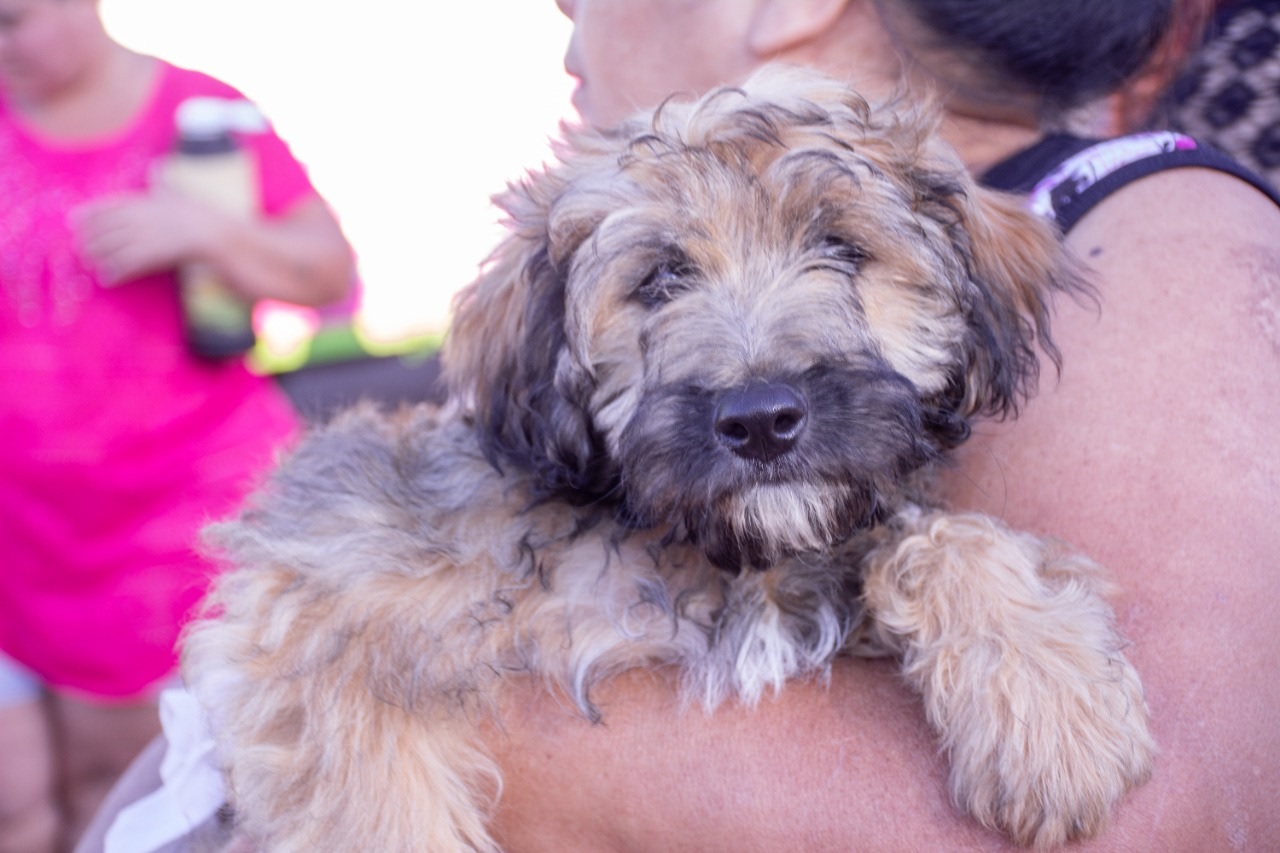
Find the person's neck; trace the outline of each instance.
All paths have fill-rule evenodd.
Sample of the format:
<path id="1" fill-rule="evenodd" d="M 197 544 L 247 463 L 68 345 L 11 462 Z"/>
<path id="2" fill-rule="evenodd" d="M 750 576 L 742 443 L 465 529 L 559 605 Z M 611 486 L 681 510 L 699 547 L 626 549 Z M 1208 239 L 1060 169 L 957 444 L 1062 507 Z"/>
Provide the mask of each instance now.
<path id="1" fill-rule="evenodd" d="M 1108 124 L 1108 103 L 1104 100 L 1077 109 L 1047 124 L 1034 122 L 1029 116 L 1012 112 L 1000 115 L 984 112 L 945 108 L 941 134 L 957 151 L 971 174 L 980 176 L 997 164 L 1029 146 L 1048 133 L 1065 132 L 1084 137 L 1104 137 L 1113 134 Z"/>
<path id="2" fill-rule="evenodd" d="M 44 97 L 27 99 L 14 104 L 25 122 L 47 137 L 72 140 L 107 135 L 127 125 L 142 105 L 150 89 L 155 60 L 134 52 L 113 41 L 102 44 L 99 55 L 68 83 Z"/>
<path id="3" fill-rule="evenodd" d="M 903 9 L 904 3 L 871 1 L 850 3 L 844 16 L 824 41 L 811 47 L 808 57 L 821 66 L 855 82 L 865 94 L 883 99 L 904 94 L 929 102 L 942 110 L 941 134 L 957 151 L 971 174 L 981 175 L 995 165 L 1036 142 L 1047 133 L 1063 131 L 1083 136 L 1108 136 L 1105 101 L 1089 105 L 1051 122 L 1041 121 L 1041 105 L 1032 94 L 993 93 L 983 78 L 960 56 L 950 51 L 927 49 L 935 37 Z"/>
<path id="4" fill-rule="evenodd" d="M 944 114 L 941 130 L 942 137 L 954 147 L 971 174 L 981 175 L 997 164 L 1034 143 L 1042 136 L 1042 130 L 1034 125 L 954 113 L 947 110 Z"/>

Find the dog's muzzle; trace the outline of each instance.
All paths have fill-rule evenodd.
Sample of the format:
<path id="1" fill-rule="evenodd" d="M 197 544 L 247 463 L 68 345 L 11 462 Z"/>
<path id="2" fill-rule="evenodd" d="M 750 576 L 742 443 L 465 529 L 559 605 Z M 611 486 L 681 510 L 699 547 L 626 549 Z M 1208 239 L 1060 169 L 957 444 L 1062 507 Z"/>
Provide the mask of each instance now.
<path id="1" fill-rule="evenodd" d="M 809 411 L 807 401 L 796 388 L 782 383 L 755 382 L 726 393 L 721 397 L 714 414 L 714 430 L 719 443 L 743 459 L 764 462 L 770 461 L 789 452 L 806 429 Z"/>

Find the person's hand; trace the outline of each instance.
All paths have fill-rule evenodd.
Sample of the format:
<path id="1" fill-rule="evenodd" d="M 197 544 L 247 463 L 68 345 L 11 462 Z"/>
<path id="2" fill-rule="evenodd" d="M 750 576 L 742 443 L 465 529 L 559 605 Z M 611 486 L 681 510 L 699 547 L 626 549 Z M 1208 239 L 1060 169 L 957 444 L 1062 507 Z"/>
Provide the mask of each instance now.
<path id="1" fill-rule="evenodd" d="M 73 211 L 73 224 L 82 256 L 96 268 L 103 284 L 110 286 L 148 274 L 172 268 L 207 253 L 229 221 L 225 214 L 200 201 L 165 187 L 158 187 L 149 193 L 117 195 L 86 203 Z"/>

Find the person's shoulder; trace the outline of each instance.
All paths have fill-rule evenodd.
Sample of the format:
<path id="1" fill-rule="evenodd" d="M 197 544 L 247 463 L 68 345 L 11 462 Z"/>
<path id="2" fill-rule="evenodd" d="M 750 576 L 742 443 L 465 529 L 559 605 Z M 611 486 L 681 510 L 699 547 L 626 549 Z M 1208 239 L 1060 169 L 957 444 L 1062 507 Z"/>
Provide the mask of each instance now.
<path id="1" fill-rule="evenodd" d="M 1269 250 L 1280 256 L 1280 204 L 1269 188 L 1230 172 L 1211 167 L 1193 166 L 1152 172 L 1114 191 L 1090 209 L 1067 239 L 1086 255 L 1095 257 L 1108 246 L 1141 256 L 1155 256 L 1185 264 L 1234 254 L 1247 249 Z"/>
<path id="2" fill-rule="evenodd" d="M 1280 206 L 1262 189 L 1231 174 L 1209 168 L 1183 168 L 1153 173 L 1120 189 L 1090 211 L 1066 239 L 1094 272 L 1107 325 L 1116 330 L 1146 330 L 1144 342 L 1132 341 L 1130 347 L 1156 349 L 1156 338 L 1168 344 L 1164 359 L 1210 359 L 1224 372 L 1232 363 L 1244 373 L 1273 372 L 1280 343 L 1274 303 L 1280 292 Z M 1197 350 L 1215 341 L 1220 345 L 1212 352 Z M 1204 376 L 1208 387 L 1223 377 Z"/>
<path id="3" fill-rule="evenodd" d="M 190 97 L 206 96 L 238 100 L 247 98 L 244 94 L 234 86 L 205 72 L 177 65 L 161 60 L 174 92 L 180 100 Z"/>
<path id="4" fill-rule="evenodd" d="M 1052 220 L 1065 232 L 1070 232 L 1093 211 L 1121 193 L 1130 200 L 1135 196 L 1123 192 L 1127 187 L 1166 175 L 1162 183 L 1168 187 L 1180 187 L 1179 176 L 1190 170 L 1216 172 L 1234 181 L 1253 187 L 1280 208 L 1280 195 L 1271 184 L 1226 153 L 1201 140 L 1175 131 L 1147 131 L 1101 140 L 1053 134 L 991 169 L 984 178 L 988 183 L 1026 193 L 1030 209 Z"/>

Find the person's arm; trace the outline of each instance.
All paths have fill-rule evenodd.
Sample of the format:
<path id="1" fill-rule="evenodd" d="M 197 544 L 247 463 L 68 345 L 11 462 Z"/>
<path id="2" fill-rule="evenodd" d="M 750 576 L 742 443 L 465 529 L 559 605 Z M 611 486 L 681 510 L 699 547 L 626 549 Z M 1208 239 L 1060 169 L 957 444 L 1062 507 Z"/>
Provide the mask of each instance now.
<path id="1" fill-rule="evenodd" d="M 887 663 L 840 661 L 830 687 L 812 681 L 791 683 L 777 698 L 766 696 L 755 710 L 727 704 L 708 717 L 698 706 L 680 711 L 673 682 L 655 673 L 633 672 L 607 683 L 595 694 L 605 718 L 595 726 L 531 686 L 514 693 L 504 708 L 502 730 L 492 730 L 487 742 L 496 752 L 505 776 L 495 835 L 506 853 L 602 853 L 624 851 L 768 853 L 775 851 L 921 850 L 974 851 L 1017 849 L 954 812 L 945 793 L 945 765 L 926 729 L 919 700 L 903 687 Z"/>
<path id="2" fill-rule="evenodd" d="M 296 203 L 281 217 L 247 221 L 232 217 L 201 201 L 173 191 L 160 190 L 153 193 L 119 196 L 93 202 L 76 211 L 76 227 L 83 251 L 107 281 L 119 282 L 195 260 L 214 267 L 236 291 L 251 301 L 268 298 L 304 305 L 321 305 L 337 301 L 346 294 L 353 277 L 352 252 L 334 216 L 320 197 L 311 194 Z"/>
<path id="3" fill-rule="evenodd" d="M 1280 654 L 1280 363 L 1280 210 L 1235 178 L 1199 170 L 1178 170 L 1143 179 L 1102 204 L 1073 231 L 1068 241 L 1095 270 L 1102 308 L 1061 302 L 1054 331 L 1065 360 L 1060 379 L 1047 367 L 1040 392 L 1015 423 L 979 425 L 947 482 L 952 505 L 991 511 L 1018 527 L 1060 537 L 1104 564 L 1124 590 L 1114 603 L 1122 632 L 1133 641 L 1127 653 L 1144 680 L 1160 753 L 1152 780 L 1125 798 L 1101 841 L 1074 849 L 1117 851 L 1263 849 L 1280 842 L 1280 678 L 1273 677 Z M 488 738 L 506 772 L 497 836 L 509 851 L 1002 850 L 1009 845 L 962 816 L 946 801 L 945 765 L 916 701 L 885 662 L 843 661 L 836 666 L 831 687 L 795 683 L 754 711 L 727 706 L 709 717 L 696 708 L 680 713 L 667 680 L 639 672 L 607 684 L 600 694 L 605 723 L 594 727 L 530 687 L 510 695 L 503 722 Z"/>

